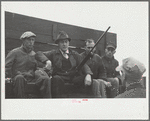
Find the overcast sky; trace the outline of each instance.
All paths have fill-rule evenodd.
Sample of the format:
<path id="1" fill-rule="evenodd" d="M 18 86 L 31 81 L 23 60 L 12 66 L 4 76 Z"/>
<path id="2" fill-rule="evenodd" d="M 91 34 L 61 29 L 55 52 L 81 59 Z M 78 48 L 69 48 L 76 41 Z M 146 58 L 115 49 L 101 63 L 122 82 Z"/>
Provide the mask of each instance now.
<path id="1" fill-rule="evenodd" d="M 137 59 L 143 63 L 147 68 L 148 66 L 148 2 L 5 2 L 1 4 L 5 11 L 7 11 L 25 15 L 44 19 L 74 25 L 94 29 L 105 31 L 108 27 L 109 26 L 111 26 L 111 29 L 109 31 L 117 34 L 117 51 L 115 55 L 115 57 L 119 62 L 121 65 L 123 57 L 124 58 L 129 57 L 131 56 Z"/>

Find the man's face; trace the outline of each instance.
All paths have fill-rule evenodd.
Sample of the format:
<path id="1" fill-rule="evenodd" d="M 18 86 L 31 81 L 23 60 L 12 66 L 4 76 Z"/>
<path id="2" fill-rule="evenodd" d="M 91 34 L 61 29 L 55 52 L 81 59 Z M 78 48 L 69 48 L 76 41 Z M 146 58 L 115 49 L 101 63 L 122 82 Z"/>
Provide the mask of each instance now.
<path id="1" fill-rule="evenodd" d="M 23 45 L 28 49 L 33 49 L 35 40 L 35 37 L 28 37 L 30 38 L 25 38 L 23 41 Z"/>
<path id="2" fill-rule="evenodd" d="M 60 49 L 65 52 L 66 51 L 68 50 L 69 44 L 69 40 L 67 39 L 63 40 L 59 40 L 58 45 L 59 49 Z"/>
<path id="3" fill-rule="evenodd" d="M 86 52 L 88 53 L 94 46 L 94 44 L 92 43 L 90 43 L 86 45 Z M 96 48 L 94 48 L 92 52 L 94 53 L 96 50 Z"/>
<path id="4" fill-rule="evenodd" d="M 110 47 L 105 49 L 105 53 L 108 58 L 112 58 L 114 56 L 115 52 L 116 52 L 114 48 Z"/>

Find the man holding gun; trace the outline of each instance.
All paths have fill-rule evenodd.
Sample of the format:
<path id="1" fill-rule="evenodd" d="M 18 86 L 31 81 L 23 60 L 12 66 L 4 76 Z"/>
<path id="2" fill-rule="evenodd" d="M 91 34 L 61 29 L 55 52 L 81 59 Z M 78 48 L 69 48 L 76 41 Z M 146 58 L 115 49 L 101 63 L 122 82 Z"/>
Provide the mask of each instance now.
<path id="1" fill-rule="evenodd" d="M 81 69 L 81 70 L 77 75 L 73 76 L 72 73 L 75 69 L 81 62 L 82 59 L 80 55 L 76 52 L 68 48 L 69 47 L 69 43 L 71 40 L 65 31 L 60 31 L 55 42 L 57 45 L 58 43 L 58 48 L 59 49 L 46 52 L 37 52 L 36 57 L 37 60 L 48 65 L 51 65 L 51 62 L 53 67 L 52 82 L 52 96 L 53 98 L 57 98 L 61 97 L 62 93 L 64 89 L 64 84 L 67 83 L 72 83 L 76 85 L 78 85 L 82 88 L 83 88 L 92 84 L 91 75 L 93 74 L 90 69 L 85 63 Z"/>
<path id="2" fill-rule="evenodd" d="M 101 58 L 98 54 L 95 54 L 95 52 L 96 48 L 94 48 L 89 59 L 86 63 L 90 68 L 93 73 L 93 82 L 92 89 L 95 97 L 99 97 L 103 98 L 106 97 L 106 92 L 105 88 L 106 86 L 104 85 L 108 85 L 109 87 L 109 83 L 105 81 L 106 79 L 106 72 L 103 62 Z M 80 54 L 82 57 L 84 59 L 92 48 L 94 47 L 95 43 L 93 39 L 87 39 L 86 42 L 86 51 Z"/>

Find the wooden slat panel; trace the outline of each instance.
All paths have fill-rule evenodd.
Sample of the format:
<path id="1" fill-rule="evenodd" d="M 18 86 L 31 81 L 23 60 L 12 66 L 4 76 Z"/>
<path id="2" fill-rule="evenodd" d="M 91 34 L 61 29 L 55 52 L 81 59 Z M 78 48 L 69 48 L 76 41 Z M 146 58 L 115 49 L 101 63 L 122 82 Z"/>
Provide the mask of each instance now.
<path id="1" fill-rule="evenodd" d="M 53 38 L 52 40 L 52 36 L 48 36 L 41 34 L 35 33 L 37 32 L 31 31 L 36 34 L 36 40 L 37 42 L 48 43 L 54 43 Z M 20 39 L 20 35 L 21 36 L 23 32 L 22 31 L 10 30 L 6 29 L 5 36 L 7 38 L 8 38 Z"/>
<path id="2" fill-rule="evenodd" d="M 35 33 L 39 33 L 44 35 L 53 36 L 52 31 L 53 23 L 48 21 L 43 20 L 31 17 L 29 17 L 17 14 L 13 14 L 8 12 L 6 12 L 5 17 L 6 18 L 5 21 L 5 28 L 7 29 L 19 31 L 25 32 L 23 31 L 34 31 Z"/>
<path id="3" fill-rule="evenodd" d="M 116 44 L 116 48 L 117 46 L 116 34 L 112 33 L 107 33 L 106 36 L 106 44 L 113 43 L 115 46 Z"/>
<path id="4" fill-rule="evenodd" d="M 97 30 L 80 27 L 66 24 L 56 22 L 45 20 L 40 19 L 26 16 L 12 13 L 6 12 L 5 17 L 6 17 L 5 22 L 6 38 L 8 38 L 19 39 L 22 33 L 29 30 L 33 32 L 37 35 L 36 41 L 38 42 L 45 43 L 54 43 L 54 41 L 59 31 L 63 31 L 62 30 L 67 32 L 70 38 L 72 38 L 72 40 L 70 43 L 71 46 L 79 47 L 83 47 L 85 46 L 85 42 L 84 42 L 87 38 L 91 38 L 95 40 L 95 42 L 96 42 L 98 38 L 102 35 L 103 31 L 99 31 Z M 106 37 L 103 38 L 100 42 L 97 47 L 97 51 L 96 51 L 100 56 L 104 55 L 105 44 L 110 41 L 113 41 L 116 45 L 116 34 L 108 32 Z"/>

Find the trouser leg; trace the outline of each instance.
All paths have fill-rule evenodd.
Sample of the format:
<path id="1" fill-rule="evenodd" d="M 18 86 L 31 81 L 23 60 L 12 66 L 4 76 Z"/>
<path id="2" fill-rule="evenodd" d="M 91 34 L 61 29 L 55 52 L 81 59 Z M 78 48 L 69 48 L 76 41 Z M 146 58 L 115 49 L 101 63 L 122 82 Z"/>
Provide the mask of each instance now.
<path id="1" fill-rule="evenodd" d="M 100 99 L 101 96 L 99 86 L 99 82 L 95 79 L 93 79 L 92 88 L 92 90 L 94 97 L 99 97 Z"/>
<path id="2" fill-rule="evenodd" d="M 36 82 L 36 84 L 38 87 L 40 91 L 40 95 L 41 94 L 43 98 L 51 98 L 52 97 L 51 94 L 51 79 L 49 77 L 45 76 L 42 76 L 38 78 Z"/>
<path id="3" fill-rule="evenodd" d="M 100 79 L 98 79 L 99 84 L 99 88 L 100 92 L 102 98 L 106 98 L 106 85 L 104 84 L 104 80 Z"/>
<path id="4" fill-rule="evenodd" d="M 119 94 L 119 82 L 115 81 L 117 80 L 113 78 L 108 78 L 107 81 L 111 83 L 112 86 L 110 87 L 108 87 L 108 91 L 110 91 L 110 97 L 113 98 Z"/>
<path id="5" fill-rule="evenodd" d="M 94 95 L 92 91 L 92 85 L 94 84 L 92 84 L 89 86 L 86 85 L 86 87 L 84 82 L 85 78 L 86 75 L 82 75 L 80 76 L 75 77 L 72 81 L 77 87 L 78 88 L 80 89 L 78 90 L 82 90 L 86 96 L 87 97 L 95 97 L 92 95 Z"/>
<path id="6" fill-rule="evenodd" d="M 26 80 L 23 75 L 16 75 L 18 76 L 14 77 L 13 81 L 13 85 L 14 89 L 13 87 L 14 95 L 17 99 L 18 98 L 24 98 L 25 96 L 25 88 Z"/>
<path id="7" fill-rule="evenodd" d="M 92 90 L 92 91 L 94 95 L 94 97 L 105 98 L 106 98 L 106 87 L 102 79 L 93 79 Z"/>
<path id="8" fill-rule="evenodd" d="M 52 82 L 52 97 L 54 98 L 58 98 L 62 96 L 64 89 L 64 82 L 62 78 L 60 77 L 62 76 L 55 75 L 54 77 L 53 75 Z"/>
<path id="9" fill-rule="evenodd" d="M 85 75 L 81 75 L 82 76 L 73 77 L 75 78 L 71 81 L 76 85 L 78 85 L 84 87 L 84 83 Z"/>

